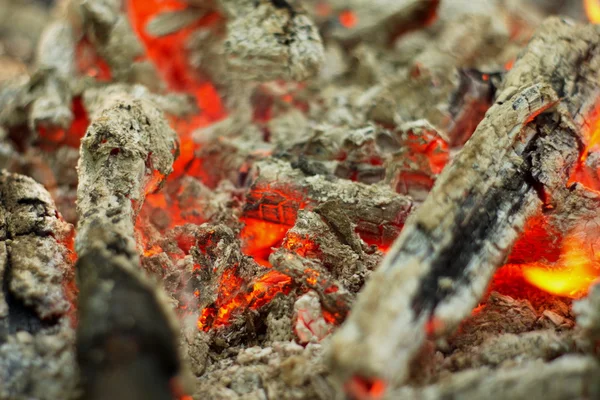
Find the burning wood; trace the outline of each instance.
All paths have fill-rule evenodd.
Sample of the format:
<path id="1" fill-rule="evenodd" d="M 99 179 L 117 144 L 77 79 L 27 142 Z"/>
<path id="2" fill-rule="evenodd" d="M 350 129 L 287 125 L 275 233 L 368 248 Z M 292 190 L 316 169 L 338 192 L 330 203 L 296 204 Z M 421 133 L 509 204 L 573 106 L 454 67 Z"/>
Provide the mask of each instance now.
<path id="1" fill-rule="evenodd" d="M 598 169 L 600 132 L 598 28 L 553 19 L 541 24 L 550 9 L 578 16 L 585 3 L 544 0 L 338 1 L 63 0 L 57 8 L 40 13 L 50 21 L 39 42 L 38 56 L 30 72 L 15 68 L 0 74 L 0 167 L 31 176 L 46 188 L 9 172 L 0 173 L 0 220 L 6 220 L 5 262 L 0 262 L 0 382 L 0 398 L 103 398 L 128 399 L 255 398 L 326 399 L 346 396 L 363 400 L 399 397 L 438 399 L 449 397 L 480 398 L 489 387 L 505 398 L 527 399 L 538 388 L 561 383 L 548 397 L 562 399 L 597 393 L 594 347 L 600 336 L 597 287 L 587 290 L 597 276 Z M 31 48 L 15 56 L 22 28 L 6 29 L 7 12 L 19 17 L 21 6 L 0 0 L 0 66 L 7 58 L 22 66 L 31 60 Z M 77 339 L 69 322 L 73 255 L 66 250 L 65 226 L 49 196 L 68 221 L 77 223 L 76 245 L 79 292 Z"/>
<path id="2" fill-rule="evenodd" d="M 560 209 L 559 201 L 570 195 L 566 188 L 570 172 L 575 167 L 579 154 L 580 130 L 586 114 L 598 98 L 598 87 L 593 83 L 598 79 L 596 43 L 599 31 L 592 26 L 579 27 L 554 19 L 545 23 L 509 72 L 497 100 L 462 151 L 441 176 L 423 205 L 410 216 L 400 236 L 380 268 L 371 277 L 344 326 L 333 337 L 331 350 L 332 366 L 344 380 L 357 376 L 397 383 L 406 379 L 410 362 L 427 336 L 437 336 L 455 327 L 476 306 L 495 270 L 503 261 L 527 219 L 542 207 Z M 541 54 L 558 54 L 551 62 L 542 61 Z"/>
<path id="3" fill-rule="evenodd" d="M 121 399 L 124 393 L 133 398 L 170 398 L 169 380 L 179 371 L 176 324 L 160 296 L 160 290 L 141 273 L 134 235 L 135 219 L 147 193 L 155 189 L 171 170 L 176 144 L 175 134 L 169 127 L 158 109 L 147 101 L 132 98 L 125 93 L 118 93 L 103 98 L 104 102 L 93 114 L 93 119 L 82 142 L 79 166 L 78 206 L 79 221 L 75 245 L 78 255 L 77 274 L 80 293 L 78 305 L 79 317 L 77 340 L 78 359 L 84 380 L 84 388 L 87 398 L 104 398 L 108 394 Z M 145 380 L 152 375 L 151 384 Z"/>

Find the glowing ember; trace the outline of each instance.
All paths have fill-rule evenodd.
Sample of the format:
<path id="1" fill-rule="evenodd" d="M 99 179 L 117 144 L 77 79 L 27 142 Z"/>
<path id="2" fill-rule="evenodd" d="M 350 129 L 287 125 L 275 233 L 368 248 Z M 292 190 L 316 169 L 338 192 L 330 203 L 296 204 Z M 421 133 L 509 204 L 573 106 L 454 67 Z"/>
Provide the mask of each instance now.
<path id="1" fill-rule="evenodd" d="M 581 155 L 581 160 L 582 162 L 586 160 L 592 148 L 600 143 L 600 104 L 598 104 L 593 110 L 588 117 L 588 125 L 584 131 L 584 137 L 587 141 L 586 147 L 584 151 Z"/>
<path id="2" fill-rule="evenodd" d="M 286 294 L 289 292 L 291 281 L 290 277 L 275 271 L 269 271 L 253 283 L 249 288 L 243 289 L 243 281 L 235 272 L 235 267 L 224 272 L 221 278 L 221 282 L 218 299 L 213 307 L 208 307 L 203 310 L 198 320 L 198 328 L 205 331 L 215 328 L 226 326 L 234 316 L 239 315 L 246 309 L 257 310 L 272 300 L 276 294 L 282 292 Z"/>
<path id="3" fill-rule="evenodd" d="M 386 384 L 383 380 L 377 379 L 369 379 L 357 376 L 355 376 L 345 384 L 345 389 L 354 399 L 361 400 L 374 400 L 382 398 L 383 395 L 386 389 Z"/>
<path id="4" fill-rule="evenodd" d="M 103 82 L 109 82 L 112 78 L 112 74 L 108 65 L 105 60 L 100 57 L 96 52 L 94 48 L 86 38 L 84 38 L 78 42 L 76 49 L 76 61 L 77 69 L 80 74 L 95 78 L 97 80 Z"/>
<path id="5" fill-rule="evenodd" d="M 590 190 L 600 191 L 600 181 L 597 170 L 587 165 L 586 162 L 588 159 L 590 152 L 596 150 L 600 141 L 600 102 L 589 114 L 586 119 L 586 123 L 587 123 L 582 131 L 583 139 L 586 144 L 585 148 L 580 156 L 580 161 L 573 172 L 568 183 L 569 186 L 577 182 L 583 185 Z"/>
<path id="6" fill-rule="evenodd" d="M 338 19 L 339 17 L 339 22 L 346 28 L 351 28 L 355 26 L 358 22 L 358 18 L 356 14 L 349 10 L 347 10 L 340 13 Z"/>
<path id="7" fill-rule="evenodd" d="M 595 23 L 600 23 L 600 2 L 597 0 L 584 0 L 584 5 L 586 14 L 590 22 Z"/>
<path id="8" fill-rule="evenodd" d="M 262 265 L 268 265 L 268 258 L 272 251 L 271 248 L 280 246 L 287 232 L 292 227 L 289 225 L 284 225 L 261 220 L 248 218 L 243 220 L 245 226 L 241 233 L 241 237 L 244 245 L 243 249 L 245 254 L 252 256 L 258 262 Z"/>
<path id="9" fill-rule="evenodd" d="M 38 126 L 39 142 L 40 147 L 46 150 L 54 150 L 58 147 L 63 145 L 75 148 L 79 148 L 80 142 L 86 131 L 89 124 L 89 119 L 81 98 L 79 97 L 74 97 L 72 103 L 73 121 L 68 130 L 52 127 Z"/>
<path id="10" fill-rule="evenodd" d="M 563 244 L 563 251 L 557 262 L 553 264 L 545 264 L 540 262 L 528 264 L 523 266 L 523 271 L 524 277 L 529 283 L 550 293 L 557 295 L 574 298 L 580 298 L 586 294 L 590 286 L 600 275 L 600 258 L 596 255 L 592 246 L 588 240 L 581 235 L 573 234 L 564 239 Z"/>
<path id="11" fill-rule="evenodd" d="M 289 233 L 285 239 L 283 246 L 287 249 L 294 252 L 299 255 L 303 257 L 307 257 L 314 256 L 315 252 L 318 251 L 318 245 L 312 241 L 307 237 L 302 236 L 295 233 Z"/>

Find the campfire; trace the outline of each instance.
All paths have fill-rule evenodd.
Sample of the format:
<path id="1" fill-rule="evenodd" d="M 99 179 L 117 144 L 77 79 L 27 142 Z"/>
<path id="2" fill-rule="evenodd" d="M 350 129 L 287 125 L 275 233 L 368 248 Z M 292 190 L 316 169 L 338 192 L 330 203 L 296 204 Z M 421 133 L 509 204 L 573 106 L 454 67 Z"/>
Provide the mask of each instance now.
<path id="1" fill-rule="evenodd" d="M 600 25 L 600 2 L 543 0 L 254 0 L 0 0 L 0 235 L 0 399 L 344 399 L 365 400 L 388 399 L 590 399 L 600 397 L 600 254 Z"/>

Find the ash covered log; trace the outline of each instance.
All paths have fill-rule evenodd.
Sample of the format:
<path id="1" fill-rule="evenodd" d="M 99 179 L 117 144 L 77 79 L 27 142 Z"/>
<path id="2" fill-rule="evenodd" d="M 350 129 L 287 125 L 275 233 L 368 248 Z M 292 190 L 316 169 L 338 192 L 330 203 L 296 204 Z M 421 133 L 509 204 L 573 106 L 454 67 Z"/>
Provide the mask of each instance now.
<path id="1" fill-rule="evenodd" d="M 73 290 L 73 254 L 66 246 L 73 232 L 72 226 L 62 221 L 48 192 L 39 184 L 28 177 L 0 171 L 0 398 L 5 399 L 35 398 L 40 399 L 73 398 L 78 381 L 74 355 L 74 334 L 70 318 L 74 311 L 71 306 L 75 294 Z"/>
<path id="2" fill-rule="evenodd" d="M 7 127 L 17 143 L 22 144 L 31 142 L 35 135 L 26 135 L 26 128 L 37 134 L 60 129 L 67 129 L 73 120 L 73 114 L 71 109 L 72 93 L 69 80 L 74 76 L 75 66 L 75 46 L 73 30 L 68 21 L 64 19 L 58 19 L 48 25 L 43 31 L 38 44 L 36 64 L 36 71 L 29 77 L 11 82 L 4 87 L 0 99 L 1 106 L 0 119 L 3 126 Z"/>
<path id="3" fill-rule="evenodd" d="M 80 290 L 79 305 L 79 322 L 77 334 L 77 355 L 84 382 L 85 397 L 91 399 L 171 399 L 169 382 L 179 371 L 176 324 L 159 288 L 141 273 L 134 235 L 134 222 L 146 194 L 155 188 L 171 170 L 176 147 L 175 136 L 160 112 L 153 104 L 141 99 L 133 99 L 126 93 L 113 92 L 96 112 L 81 145 L 77 207 L 79 218 L 76 247 L 79 257 L 77 264 L 77 276 Z"/>
<path id="4" fill-rule="evenodd" d="M 495 269 L 503 262 L 528 217 L 543 208 L 558 210 L 579 192 L 578 186 L 569 191 L 566 187 L 570 172 L 577 162 L 582 145 L 579 131 L 589 110 L 598 98 L 600 73 L 599 28 L 595 26 L 580 26 L 558 19 L 550 19 L 543 24 L 508 74 L 497 100 L 462 151 L 440 177 L 424 204 L 409 217 L 403 231 L 381 266 L 371 277 L 344 326 L 333 337 L 329 354 L 332 366 L 343 381 L 351 378 L 382 379 L 391 384 L 398 384 L 407 378 L 409 364 L 428 334 L 434 337 L 453 328 L 470 312 L 482 295 Z"/>
<path id="5" fill-rule="evenodd" d="M 493 392 L 493 398 L 500 400 L 525 400 L 540 396 L 549 400 L 597 398 L 600 394 L 600 386 L 597 377 L 600 372 L 600 364 L 591 356 L 569 355 L 548 363 L 539 360 L 526 362 L 516 367 L 502 368 L 495 370 L 487 368 L 483 368 L 461 372 L 454 375 L 450 378 L 433 385 L 422 388 L 402 388 L 389 394 L 383 398 L 390 400 L 394 399 L 407 398 L 417 400 L 437 400 L 458 398 L 467 400 L 487 398 Z"/>

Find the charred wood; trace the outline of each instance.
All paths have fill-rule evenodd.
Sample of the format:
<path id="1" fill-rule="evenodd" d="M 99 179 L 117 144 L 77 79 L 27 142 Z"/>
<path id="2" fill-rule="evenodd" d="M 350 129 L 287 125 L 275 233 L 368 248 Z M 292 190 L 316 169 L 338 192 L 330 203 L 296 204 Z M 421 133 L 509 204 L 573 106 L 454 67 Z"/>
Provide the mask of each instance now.
<path id="1" fill-rule="evenodd" d="M 176 147 L 175 134 L 168 126 L 161 113 L 152 103 L 117 92 L 107 98 L 95 114 L 81 145 L 77 207 L 79 216 L 76 247 L 79 257 L 77 264 L 77 277 L 80 290 L 79 303 L 79 322 L 77 334 L 77 355 L 83 378 L 85 397 L 92 399 L 118 398 L 127 399 L 170 399 L 169 382 L 180 371 L 176 325 L 158 287 L 142 273 L 134 235 L 135 219 L 147 193 L 153 190 L 171 170 Z"/>
<path id="2" fill-rule="evenodd" d="M 73 398 L 78 382 L 74 355 L 74 334 L 70 319 L 74 311 L 71 306 L 75 295 L 72 287 L 73 279 L 73 253 L 66 247 L 73 232 L 72 226 L 62 221 L 48 192 L 39 184 L 27 177 L 0 171 L 0 383 L 0 399 L 36 399 Z"/>
<path id="3" fill-rule="evenodd" d="M 424 204 L 410 216 L 402 232 L 381 266 L 371 277 L 344 326 L 334 335 L 330 352 L 332 366 L 343 380 L 356 376 L 383 379 L 392 383 L 402 382 L 407 376 L 407 367 L 427 335 L 436 336 L 454 328 L 470 312 L 482 295 L 495 269 L 503 262 L 528 217 L 543 207 L 550 208 L 562 198 L 568 197 L 566 186 L 570 171 L 578 160 L 581 138 L 579 133 L 585 113 L 597 99 L 600 54 L 597 50 L 598 27 L 578 26 L 555 18 L 544 23 L 507 76 L 496 102 L 464 148 L 440 177 Z M 549 53 L 556 57 L 545 57 Z"/>

